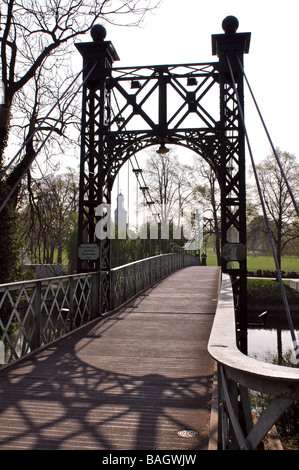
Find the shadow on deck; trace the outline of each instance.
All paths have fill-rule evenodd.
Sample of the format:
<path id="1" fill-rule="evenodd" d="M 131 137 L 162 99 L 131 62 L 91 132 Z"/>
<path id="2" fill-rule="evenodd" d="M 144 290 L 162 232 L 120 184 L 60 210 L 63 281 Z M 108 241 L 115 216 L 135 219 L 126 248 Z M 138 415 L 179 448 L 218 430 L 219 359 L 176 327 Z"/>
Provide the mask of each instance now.
<path id="1" fill-rule="evenodd" d="M 123 308 L 108 317 L 95 321 L 12 366 L 0 372 L 0 449 L 85 450 L 199 450 L 208 448 L 214 363 L 207 351 L 207 345 L 217 303 L 220 274 L 220 268 L 193 266 L 176 272 L 142 293 Z"/>

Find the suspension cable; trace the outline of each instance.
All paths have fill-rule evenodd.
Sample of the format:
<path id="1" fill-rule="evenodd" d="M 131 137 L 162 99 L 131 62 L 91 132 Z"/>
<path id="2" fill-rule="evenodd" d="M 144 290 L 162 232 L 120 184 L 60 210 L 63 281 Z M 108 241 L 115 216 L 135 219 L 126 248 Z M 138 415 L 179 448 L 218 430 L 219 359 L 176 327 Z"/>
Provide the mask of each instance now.
<path id="1" fill-rule="evenodd" d="M 296 211 L 299 218 L 299 209 L 294 196 L 287 179 L 284 170 L 282 166 L 276 150 L 273 143 L 260 110 L 254 95 L 251 87 L 248 80 L 241 62 L 239 56 L 236 54 L 239 65 L 241 69 L 243 75 L 245 79 L 251 95 L 258 113 L 267 136 L 274 155 L 288 189 L 290 195 Z"/>
<path id="2" fill-rule="evenodd" d="M 41 121 L 37 128 L 33 130 L 31 134 L 28 136 L 23 144 L 16 154 L 0 173 L 0 181 L 2 180 L 10 167 L 14 162 L 26 146 L 31 141 L 34 136 L 39 130 L 49 116 L 57 105 L 65 96 L 81 74 L 84 70 L 84 69 L 78 73 L 66 89 L 60 98 L 59 98 L 48 112 L 47 114 Z"/>
<path id="3" fill-rule="evenodd" d="M 148 201 L 144 191 L 143 193 L 145 201 L 149 206 L 150 207 L 150 211 L 155 218 L 155 215 L 151 207 L 154 202 L 149 190 L 148 188 L 147 191 L 150 201 Z M 138 170 L 140 170 L 141 175 L 143 182 L 143 187 L 147 187 L 142 170 L 141 170 L 135 153 L 131 156 L 134 156 L 136 165 Z M 121 112 L 120 107 L 115 93 L 113 89 L 112 92 L 116 105 L 119 114 Z M 136 179 L 139 186 L 139 189 L 141 189 L 140 183 L 139 181 L 138 174 L 136 171 Z M 133 171 L 135 168 L 132 161 L 130 156 L 129 160 Z M 158 217 L 161 222 L 160 215 L 158 213 Z M 112 111 L 114 116 L 115 118 L 115 114 L 114 111 Z"/>
<path id="4" fill-rule="evenodd" d="M 234 89 L 237 99 L 238 103 L 238 107 L 242 122 L 252 165 L 259 195 L 269 238 L 275 264 L 277 272 L 277 275 L 280 287 L 284 305 L 287 317 L 289 327 L 291 335 L 296 358 L 299 366 L 299 349 L 291 315 L 287 298 L 282 279 L 281 271 L 279 266 L 278 261 L 270 228 L 269 220 L 267 215 L 266 208 L 264 202 L 257 172 L 246 128 L 245 124 L 243 111 L 241 105 L 240 100 L 235 81 L 230 61 L 227 54 L 227 61 L 229 68 Z"/>
<path id="5" fill-rule="evenodd" d="M 152 209 L 152 204 L 155 204 L 151 195 L 149 188 L 147 187 L 145 179 L 142 171 L 140 168 L 136 155 L 134 154 L 135 161 L 137 169 L 140 170 L 141 174 L 141 177 L 143 181 L 143 187 L 148 189 L 146 189 L 149 197 L 149 201 L 145 193 L 145 190 L 143 190 L 144 198 L 147 205 L 149 205 L 150 209 L 150 211 L 155 218 L 155 214 Z M 139 177 L 138 179 L 138 174 L 136 171 L 136 176 L 137 182 L 139 186 L 139 189 L 143 188 L 142 187 L 140 184 Z M 133 164 L 133 163 L 130 158 L 130 162 L 133 170 L 136 169 Z M 160 214 L 157 214 L 160 221 Z"/>
<path id="6" fill-rule="evenodd" d="M 0 214 L 4 208 L 23 178 L 24 176 L 28 171 L 33 162 L 40 151 L 43 147 L 55 128 L 59 121 L 59 117 L 52 126 L 48 134 L 39 147 L 34 153 L 34 154 L 30 159 L 28 163 L 23 171 L 8 194 L 0 207 Z M 67 110 L 73 101 L 80 89 L 85 83 L 95 68 L 97 64 L 97 61 L 87 75 L 83 81 L 79 86 L 76 91 L 72 96 L 69 102 L 66 106 L 64 110 L 65 111 Z"/>

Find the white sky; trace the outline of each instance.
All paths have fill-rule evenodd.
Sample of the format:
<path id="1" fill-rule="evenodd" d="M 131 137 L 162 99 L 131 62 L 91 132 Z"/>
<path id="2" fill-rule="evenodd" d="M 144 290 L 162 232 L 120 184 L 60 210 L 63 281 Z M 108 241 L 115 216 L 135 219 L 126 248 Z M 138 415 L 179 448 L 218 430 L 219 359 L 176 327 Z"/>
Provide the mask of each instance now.
<path id="1" fill-rule="evenodd" d="M 142 28 L 130 28 L 106 26 L 107 34 L 106 40 L 111 40 L 121 60 L 114 66 L 124 66 L 217 61 L 217 57 L 212 56 L 211 43 L 211 34 L 222 34 L 222 20 L 229 15 L 235 15 L 239 21 L 239 32 L 251 32 L 251 42 L 249 54 L 245 54 L 245 71 L 275 146 L 299 156 L 298 124 L 297 111 L 299 104 L 298 73 L 298 45 L 299 41 L 298 26 L 298 2 L 294 0 L 251 0 L 250 2 L 241 0 L 215 0 L 211 1 L 193 0 L 164 0 L 154 14 L 147 14 Z M 260 159 L 269 153 L 270 146 L 267 140 L 263 138 L 264 132 L 259 132 L 261 125 L 246 89 L 245 114 L 248 132 L 255 158 Z"/>
<path id="2" fill-rule="evenodd" d="M 217 61 L 217 57 L 212 55 L 211 34 L 222 34 L 222 20 L 229 15 L 235 15 L 239 21 L 238 32 L 251 32 L 251 41 L 249 53 L 245 55 L 245 70 L 274 145 L 299 157 L 298 122 L 297 112 L 299 105 L 298 75 L 299 70 L 298 61 L 298 2 L 294 0 L 251 0 L 250 2 L 241 0 L 163 0 L 161 5 L 155 12 L 147 15 L 141 28 L 106 25 L 107 33 L 106 39 L 112 42 L 121 60 L 114 66 L 126 66 L 164 64 L 195 63 Z M 270 145 L 248 91 L 245 85 L 245 113 L 246 125 L 255 161 L 259 161 L 271 152 Z M 126 182 L 121 182 L 119 188 L 126 195 Z M 91 41 L 90 36 L 81 40 Z M 247 157 L 247 168 L 251 165 Z"/>

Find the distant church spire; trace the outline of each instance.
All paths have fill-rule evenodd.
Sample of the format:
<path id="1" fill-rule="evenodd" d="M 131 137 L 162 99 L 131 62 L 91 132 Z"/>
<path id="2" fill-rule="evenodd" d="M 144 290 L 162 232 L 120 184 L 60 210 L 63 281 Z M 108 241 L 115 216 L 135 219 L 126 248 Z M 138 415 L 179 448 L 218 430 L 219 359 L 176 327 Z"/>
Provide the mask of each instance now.
<path id="1" fill-rule="evenodd" d="M 127 222 L 127 212 L 124 208 L 124 196 L 120 192 L 117 197 L 117 207 L 114 214 L 115 214 L 115 224 L 117 224 L 118 228 L 118 238 L 125 238 L 126 236 Z"/>

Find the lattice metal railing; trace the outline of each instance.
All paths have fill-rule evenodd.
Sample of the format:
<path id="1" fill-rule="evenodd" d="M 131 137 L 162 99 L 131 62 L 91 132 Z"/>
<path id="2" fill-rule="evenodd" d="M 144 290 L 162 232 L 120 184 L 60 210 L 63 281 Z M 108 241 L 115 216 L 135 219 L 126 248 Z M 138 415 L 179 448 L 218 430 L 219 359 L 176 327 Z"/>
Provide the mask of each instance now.
<path id="1" fill-rule="evenodd" d="M 197 259 L 191 255 L 177 253 L 157 256 L 112 269 L 110 279 L 108 273 L 94 273 L 80 274 L 6 284 L 0 285 L 0 365 L 9 363 L 26 355 L 34 350 L 51 342 L 63 336 L 73 330 L 99 317 L 107 311 L 106 306 L 101 304 L 102 291 L 106 289 L 109 284 L 112 297 L 111 302 L 112 308 L 116 308 L 153 283 L 178 269 L 198 263 Z"/>
<path id="2" fill-rule="evenodd" d="M 5 346 L 4 363 L 8 363 L 25 355 L 37 348 L 46 344 L 64 335 L 73 329 L 80 326 L 94 318 L 96 314 L 98 302 L 97 295 L 97 273 L 92 273 L 43 279 L 41 280 L 27 281 L 1 285 L 0 290 L 0 339 Z"/>
<path id="3" fill-rule="evenodd" d="M 113 300 L 112 304 L 114 308 L 118 307 L 142 290 L 148 287 L 160 279 L 181 268 L 193 265 L 198 263 L 197 259 L 192 255 L 188 254 L 174 253 L 176 254 L 166 254 L 148 258 L 115 268 L 112 271 L 112 290 Z"/>
<path id="4" fill-rule="evenodd" d="M 245 355 L 238 349 L 237 344 L 235 320 L 235 312 L 231 281 L 228 275 L 223 274 L 221 290 L 208 346 L 209 352 L 217 364 L 218 380 L 218 387 L 216 387 L 218 394 L 217 406 L 218 416 L 218 429 L 211 429 L 210 442 L 210 449 L 231 450 L 237 449 L 250 450 L 259 448 L 261 441 L 286 409 L 293 403 L 299 400 L 299 368 L 287 367 L 261 362 Z M 249 392 L 260 392 L 268 395 L 273 398 L 271 402 L 261 415 L 255 424 L 253 417 L 253 411 L 250 404 Z"/>

